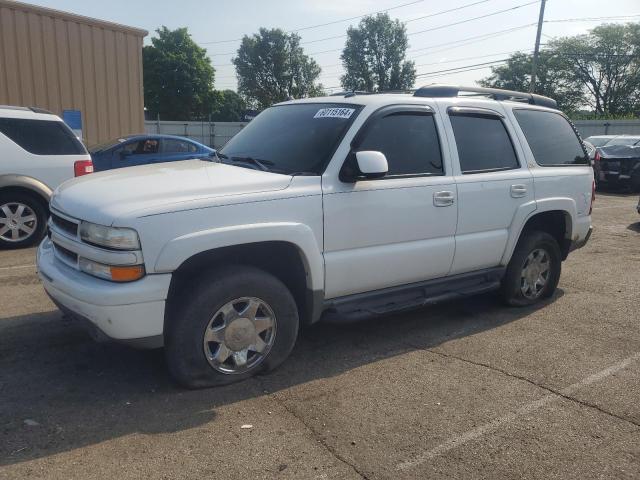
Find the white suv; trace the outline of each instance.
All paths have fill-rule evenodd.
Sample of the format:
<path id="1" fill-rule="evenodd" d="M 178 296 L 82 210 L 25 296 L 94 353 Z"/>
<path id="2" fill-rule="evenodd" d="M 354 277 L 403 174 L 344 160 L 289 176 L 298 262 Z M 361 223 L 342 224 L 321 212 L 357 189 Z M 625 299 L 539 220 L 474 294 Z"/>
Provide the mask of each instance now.
<path id="1" fill-rule="evenodd" d="M 355 319 L 424 306 L 430 303 L 499 289 L 508 305 L 527 305 L 551 296 L 559 281 L 562 261 L 590 238 L 594 175 L 578 135 L 552 99 L 515 92 L 472 88 L 466 97 L 458 86 L 429 86 L 410 94 L 345 95 L 286 102 L 265 110 L 219 152 L 220 164 L 197 160 L 111 171 L 65 183 L 52 196 L 50 235 L 39 248 L 37 265 L 44 287 L 61 309 L 87 321 L 99 335 L 140 346 L 164 346 L 169 368 L 178 381 L 190 387 L 226 384 L 278 366 L 292 350 L 300 327 L 330 315 L 337 319 Z"/>
<path id="2" fill-rule="evenodd" d="M 35 244 L 41 240 L 45 232 L 48 213 L 48 203 L 53 190 L 65 180 L 94 171 L 87 150 L 60 118 L 44 110 L 35 108 L 0 106 L 0 247 L 21 247 Z"/>

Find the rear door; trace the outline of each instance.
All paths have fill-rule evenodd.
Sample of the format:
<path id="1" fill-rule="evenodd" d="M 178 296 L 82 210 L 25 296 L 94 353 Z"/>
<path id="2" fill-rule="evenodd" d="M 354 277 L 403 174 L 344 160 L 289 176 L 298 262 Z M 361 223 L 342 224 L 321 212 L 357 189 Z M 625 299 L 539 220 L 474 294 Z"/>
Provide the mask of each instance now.
<path id="1" fill-rule="evenodd" d="M 451 274 L 464 273 L 499 266 L 509 238 L 509 229 L 516 215 L 524 210 L 528 212 L 535 210 L 533 180 L 518 143 L 514 141 L 515 135 L 499 106 L 494 108 L 456 106 L 447 108 L 447 126 L 450 132 L 449 139 L 454 160 L 454 172 L 458 198 L 458 220 L 455 237 L 456 248 Z"/>

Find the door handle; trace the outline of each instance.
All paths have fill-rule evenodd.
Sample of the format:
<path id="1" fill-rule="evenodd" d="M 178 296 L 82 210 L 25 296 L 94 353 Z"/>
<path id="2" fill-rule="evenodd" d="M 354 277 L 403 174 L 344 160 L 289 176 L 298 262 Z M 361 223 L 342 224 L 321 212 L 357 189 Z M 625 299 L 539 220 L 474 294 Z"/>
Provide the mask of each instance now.
<path id="1" fill-rule="evenodd" d="M 527 194 L 527 189 L 526 185 L 522 184 L 515 184 L 517 185 L 512 185 L 510 189 L 511 196 L 514 198 L 521 198 L 526 196 Z"/>
<path id="2" fill-rule="evenodd" d="M 455 199 L 453 191 L 442 191 L 434 193 L 433 198 L 434 206 L 439 207 L 444 207 L 453 205 Z"/>

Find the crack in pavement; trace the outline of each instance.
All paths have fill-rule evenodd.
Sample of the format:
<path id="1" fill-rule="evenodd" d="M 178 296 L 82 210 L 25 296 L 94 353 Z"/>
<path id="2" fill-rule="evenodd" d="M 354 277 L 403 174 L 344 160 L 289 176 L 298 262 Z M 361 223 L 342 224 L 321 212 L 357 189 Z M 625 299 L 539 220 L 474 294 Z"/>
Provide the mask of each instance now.
<path id="1" fill-rule="evenodd" d="M 368 476 L 357 468 L 358 467 L 351 463 L 320 437 L 310 425 L 306 421 L 287 406 L 285 402 L 278 398 L 276 393 L 272 397 L 282 408 L 302 424 L 308 431 L 316 442 L 322 446 L 329 454 L 350 468 L 361 478 L 365 480 L 371 480 Z M 259 385 L 263 392 L 268 392 L 268 390 L 260 378 L 256 377 L 252 377 Z"/>
<path id="2" fill-rule="evenodd" d="M 631 424 L 640 428 L 640 423 L 634 421 L 610 411 L 606 410 L 595 404 L 573 397 L 568 393 L 563 392 L 564 389 L 558 390 L 535 382 L 523 376 L 518 375 L 488 364 L 478 362 L 454 355 L 436 351 L 428 348 L 423 350 L 447 358 L 452 358 L 460 361 L 489 369 L 507 376 L 513 378 L 523 381 L 557 396 L 576 403 L 580 405 L 594 409 L 604 414 Z M 635 359 L 640 353 L 630 357 Z"/>

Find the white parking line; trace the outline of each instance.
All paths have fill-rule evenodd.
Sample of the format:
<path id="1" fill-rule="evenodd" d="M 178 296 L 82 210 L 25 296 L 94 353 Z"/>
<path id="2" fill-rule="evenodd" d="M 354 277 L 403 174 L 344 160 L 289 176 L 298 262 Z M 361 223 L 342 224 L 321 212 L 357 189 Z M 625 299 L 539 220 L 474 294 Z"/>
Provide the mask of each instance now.
<path id="1" fill-rule="evenodd" d="M 456 436 L 432 449 L 411 459 L 405 461 L 395 466 L 399 470 L 408 470 L 428 461 L 433 458 L 494 431 L 501 426 L 514 420 L 523 415 L 527 414 L 544 406 L 555 400 L 562 398 L 561 396 L 554 394 L 548 394 L 539 399 L 526 404 L 514 411 L 483 425 Z M 578 390 L 608 377 L 627 367 L 632 363 L 640 359 L 640 352 L 639 352 L 601 371 L 587 377 L 582 380 L 559 391 L 562 396 L 570 396 Z"/>
<path id="2" fill-rule="evenodd" d="M 20 265 L 4 267 L 0 267 L 0 270 L 4 270 L 21 269 L 30 268 L 34 268 L 37 266 L 34 264 L 29 264 L 27 265 Z"/>

